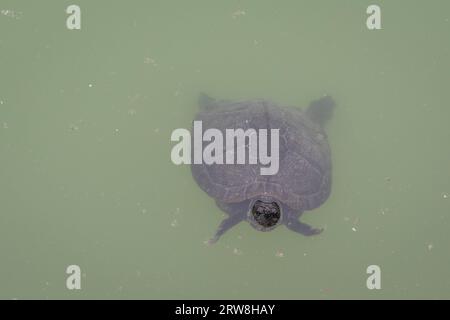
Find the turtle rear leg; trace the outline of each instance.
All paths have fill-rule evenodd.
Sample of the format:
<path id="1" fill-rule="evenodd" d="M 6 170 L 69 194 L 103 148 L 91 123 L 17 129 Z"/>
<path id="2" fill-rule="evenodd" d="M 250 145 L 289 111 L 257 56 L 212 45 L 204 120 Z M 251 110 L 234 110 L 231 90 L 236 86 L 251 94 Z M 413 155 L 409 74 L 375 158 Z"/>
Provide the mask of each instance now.
<path id="1" fill-rule="evenodd" d="M 198 97 L 198 104 L 201 110 L 204 110 L 211 109 L 216 100 L 205 93 L 201 92 Z"/>
<path id="2" fill-rule="evenodd" d="M 332 97 L 328 95 L 326 95 L 317 100 L 312 101 L 306 111 L 306 114 L 309 118 L 323 127 L 326 123 L 328 121 L 332 118 L 334 108 L 335 108 L 336 104 Z"/>
<path id="3" fill-rule="evenodd" d="M 229 216 L 223 220 L 216 231 L 215 235 L 209 240 L 208 239 L 208 244 L 212 244 L 218 241 L 219 238 L 227 231 L 245 219 L 248 208 L 248 200 L 240 203 L 224 203 L 216 201 L 217 206 L 222 210 L 228 214 Z"/>

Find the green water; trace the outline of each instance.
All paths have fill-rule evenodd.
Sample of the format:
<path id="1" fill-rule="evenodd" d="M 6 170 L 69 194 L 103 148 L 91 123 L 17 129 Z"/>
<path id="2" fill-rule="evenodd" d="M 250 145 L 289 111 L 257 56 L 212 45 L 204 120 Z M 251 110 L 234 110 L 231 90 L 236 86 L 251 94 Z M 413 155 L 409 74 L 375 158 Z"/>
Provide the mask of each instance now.
<path id="1" fill-rule="evenodd" d="M 450 80 L 450 1 L 148 1 L 75 1 L 81 7 L 81 30 L 66 29 L 66 9 L 73 1 L 0 1 L 0 116 L 0 299 L 51 298 L 210 298 L 293 299 L 316 298 L 335 299 L 450 298 L 449 214 L 450 210 L 449 86 Z M 196 186 L 188 166 L 176 166 L 170 161 L 171 133 L 175 128 L 189 128 L 197 109 L 196 98 L 201 90 L 221 99 L 268 98 L 281 104 L 302 106 L 326 92 L 332 94 L 339 106 L 327 130 L 333 154 L 333 183 L 331 196 L 323 206 L 303 216 L 303 221 L 327 230 L 319 236 L 307 239 L 281 227 L 267 234 L 254 231 L 246 222 L 236 226 L 213 247 L 203 244 L 212 235 L 223 216 L 213 201 Z M 382 10 L 382 31 L 366 29 L 366 7 L 375 2 Z M 66 267 L 73 264 L 81 266 L 81 290 L 66 289 Z M 366 267 L 377 264 L 381 269 L 381 290 L 366 289 Z"/>

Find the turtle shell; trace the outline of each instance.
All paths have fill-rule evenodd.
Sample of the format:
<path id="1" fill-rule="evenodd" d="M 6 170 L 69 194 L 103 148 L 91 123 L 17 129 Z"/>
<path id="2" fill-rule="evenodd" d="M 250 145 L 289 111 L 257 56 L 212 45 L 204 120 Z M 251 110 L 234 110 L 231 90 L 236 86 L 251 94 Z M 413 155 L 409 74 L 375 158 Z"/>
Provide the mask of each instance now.
<path id="1" fill-rule="evenodd" d="M 246 164 L 191 164 L 191 170 L 194 178 L 198 184 L 208 195 L 221 202 L 230 203 L 236 203 L 262 196 L 271 196 L 293 209 L 310 210 L 319 206 L 329 197 L 331 186 L 331 169 L 330 150 L 325 132 L 320 125 L 309 119 L 305 112 L 295 107 L 280 107 L 268 100 L 232 101 L 211 100 L 204 104 L 193 121 L 202 121 L 203 132 L 211 127 L 220 130 L 223 136 L 224 156 L 226 152 L 225 129 L 255 129 L 258 133 L 258 129 L 279 129 L 279 171 L 273 175 L 260 175 L 260 167 L 267 167 L 260 164 L 248 164 L 248 157 Z M 203 142 L 203 151 L 206 146 L 211 142 Z"/>

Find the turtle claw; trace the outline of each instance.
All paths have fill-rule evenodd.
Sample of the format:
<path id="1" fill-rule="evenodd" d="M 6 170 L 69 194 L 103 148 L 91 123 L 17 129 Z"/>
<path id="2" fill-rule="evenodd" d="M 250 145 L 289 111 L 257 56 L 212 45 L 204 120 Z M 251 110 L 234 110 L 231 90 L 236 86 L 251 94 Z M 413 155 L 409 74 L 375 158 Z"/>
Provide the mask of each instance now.
<path id="1" fill-rule="evenodd" d="M 214 238 L 211 238 L 203 242 L 208 246 L 210 246 L 214 244 L 218 241 L 218 238 L 216 237 L 212 237 Z"/>
<path id="2" fill-rule="evenodd" d="M 309 235 L 317 235 L 323 232 L 324 230 L 324 228 L 315 228 L 311 230 L 311 234 Z"/>

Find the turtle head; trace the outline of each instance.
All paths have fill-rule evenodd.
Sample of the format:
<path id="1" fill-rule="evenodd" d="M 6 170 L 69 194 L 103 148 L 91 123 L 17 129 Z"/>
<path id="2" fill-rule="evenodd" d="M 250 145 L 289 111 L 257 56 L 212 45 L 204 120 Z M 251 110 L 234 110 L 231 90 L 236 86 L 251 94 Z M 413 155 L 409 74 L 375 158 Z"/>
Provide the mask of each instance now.
<path id="1" fill-rule="evenodd" d="M 252 226 L 257 230 L 262 231 L 269 231 L 273 229 L 280 224 L 282 215 L 281 208 L 279 204 L 276 200 L 270 198 L 264 199 L 257 199 L 251 203 L 249 210 L 247 219 Z"/>

